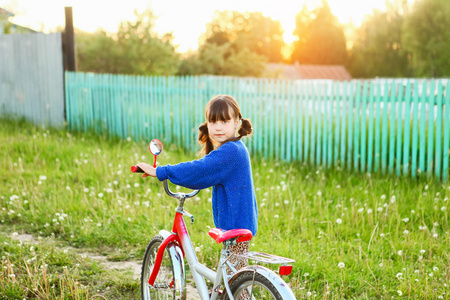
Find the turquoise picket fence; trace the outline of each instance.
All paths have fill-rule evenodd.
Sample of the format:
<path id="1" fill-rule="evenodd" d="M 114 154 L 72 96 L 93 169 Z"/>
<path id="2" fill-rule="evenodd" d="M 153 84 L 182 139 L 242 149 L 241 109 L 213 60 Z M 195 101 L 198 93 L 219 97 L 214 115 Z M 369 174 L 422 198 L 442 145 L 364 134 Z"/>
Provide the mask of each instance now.
<path id="1" fill-rule="evenodd" d="M 340 81 L 320 80 L 300 80 L 302 81 L 204 76 L 168 77 L 115 75 L 67 72 L 65 77 L 66 117 L 70 128 L 76 130 L 87 130 L 146 141 L 156 137 L 168 143 L 174 143 L 192 151 L 198 151 L 197 128 L 204 120 L 204 108 L 209 99 L 218 94 L 229 94 L 235 97 L 240 104 L 243 116 L 250 119 L 254 127 L 254 135 L 245 141 L 252 155 L 285 161 L 301 161 L 324 167 L 341 167 L 350 170 L 374 173 L 378 172 L 416 177 L 425 174 L 446 181 L 449 173 L 450 103 L 449 81 L 445 79 L 428 80 L 410 79 L 389 79 Z"/>

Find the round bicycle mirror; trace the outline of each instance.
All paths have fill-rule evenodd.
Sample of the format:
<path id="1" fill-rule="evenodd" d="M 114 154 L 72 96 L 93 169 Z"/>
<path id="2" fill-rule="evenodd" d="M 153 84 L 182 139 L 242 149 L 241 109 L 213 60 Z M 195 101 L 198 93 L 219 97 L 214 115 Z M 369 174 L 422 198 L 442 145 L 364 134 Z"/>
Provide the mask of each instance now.
<path id="1" fill-rule="evenodd" d="M 149 149 L 152 154 L 154 154 L 154 162 L 153 167 L 156 168 L 156 165 L 157 155 L 161 154 L 161 153 L 163 150 L 163 145 L 161 141 L 157 139 L 153 139 L 150 143 L 149 145 Z"/>
<path id="2" fill-rule="evenodd" d="M 161 154 L 161 153 L 163 150 L 163 145 L 161 141 L 157 139 L 153 139 L 150 143 L 149 145 L 149 149 L 152 154 L 157 155 Z"/>

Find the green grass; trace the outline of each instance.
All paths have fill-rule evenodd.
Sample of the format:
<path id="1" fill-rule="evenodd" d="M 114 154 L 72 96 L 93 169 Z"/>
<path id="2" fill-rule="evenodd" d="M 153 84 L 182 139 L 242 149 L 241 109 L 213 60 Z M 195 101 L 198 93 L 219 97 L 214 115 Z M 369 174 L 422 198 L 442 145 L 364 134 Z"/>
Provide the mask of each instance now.
<path id="1" fill-rule="evenodd" d="M 259 210 L 259 227 L 257 236 L 252 240 L 251 250 L 271 253 L 295 259 L 293 274 L 285 278 L 298 298 L 308 296 L 322 299 L 375 298 L 409 298 L 432 299 L 447 298 L 450 272 L 448 206 L 450 187 L 431 178 L 414 179 L 352 173 L 337 169 L 327 170 L 297 162 L 292 164 L 254 159 L 252 165 Z M 27 232 L 43 238 L 52 237 L 73 247 L 81 248 L 107 255 L 112 260 L 140 260 L 148 241 L 161 229 L 171 229 L 176 200 L 166 196 L 159 180 L 130 173 L 130 166 L 141 161 L 153 161 L 146 144 L 98 136 L 37 127 L 24 122 L 3 119 L 0 123 L 0 221 L 5 232 Z M 52 268 L 53 284 L 58 287 L 47 292 L 43 288 L 41 298 L 90 299 L 99 294 L 108 299 L 130 299 L 139 295 L 139 282 L 116 276 L 99 268 L 66 256 L 63 252 L 56 252 L 36 246 L 36 269 L 45 264 Z M 1 240 L 2 269 L 0 273 L 0 299 L 37 298 L 29 289 L 44 281 L 43 274 L 36 270 L 35 276 L 27 276 L 27 260 L 34 256 L 30 251 L 3 236 Z M 211 267 L 216 265 L 220 247 L 206 234 L 213 225 L 210 199 L 212 190 L 203 190 L 196 199 L 186 200 L 185 209 L 195 216 L 195 224 L 186 221 L 194 247 L 201 249 L 197 253 L 199 260 Z M 188 154 L 174 145 L 167 145 L 157 161 L 162 164 L 173 163 L 194 159 L 194 155 Z M 61 280 L 75 287 L 74 282 L 88 282 L 73 292 L 60 284 Z M 9 268 L 12 261 L 15 267 Z"/>

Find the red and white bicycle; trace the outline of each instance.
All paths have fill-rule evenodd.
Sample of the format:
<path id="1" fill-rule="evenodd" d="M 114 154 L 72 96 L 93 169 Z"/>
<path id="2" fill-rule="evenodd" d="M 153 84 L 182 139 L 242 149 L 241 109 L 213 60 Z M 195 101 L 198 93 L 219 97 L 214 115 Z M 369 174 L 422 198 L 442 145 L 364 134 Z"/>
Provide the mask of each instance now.
<path id="1" fill-rule="evenodd" d="M 270 254 L 250 251 L 241 255 L 231 254 L 228 247 L 237 243 L 249 240 L 253 237 L 251 231 L 246 229 L 237 229 L 225 231 L 214 227 L 209 231 L 209 235 L 218 243 L 222 243 L 223 247 L 216 271 L 214 271 L 199 263 L 190 239 L 183 217 L 187 216 L 193 220 L 193 216 L 184 210 L 184 203 L 187 198 L 191 198 L 198 194 L 200 190 L 195 190 L 189 194 L 181 193 L 174 193 L 169 189 L 167 179 L 163 183 L 166 194 L 178 200 L 179 204 L 175 211 L 175 217 L 172 231 L 162 230 L 150 240 L 144 255 L 141 276 L 141 298 L 145 300 L 150 299 L 178 299 L 185 300 L 187 295 L 186 284 L 185 257 L 201 300 L 230 299 L 296 299 L 287 283 L 277 274 L 268 268 L 257 264 L 245 267 L 237 271 L 235 268 L 240 260 L 249 260 L 259 263 L 280 264 L 279 275 L 290 275 L 293 266 L 287 264 L 294 262 L 294 260 Z M 155 167 L 156 165 L 156 156 L 162 152 L 163 146 L 159 140 L 152 140 L 149 149 L 155 156 Z M 142 173 L 143 172 L 138 166 L 131 166 L 132 172 Z M 237 264 L 231 263 L 230 258 L 234 255 L 239 256 Z M 206 279 L 213 283 L 211 291 L 207 288 Z"/>

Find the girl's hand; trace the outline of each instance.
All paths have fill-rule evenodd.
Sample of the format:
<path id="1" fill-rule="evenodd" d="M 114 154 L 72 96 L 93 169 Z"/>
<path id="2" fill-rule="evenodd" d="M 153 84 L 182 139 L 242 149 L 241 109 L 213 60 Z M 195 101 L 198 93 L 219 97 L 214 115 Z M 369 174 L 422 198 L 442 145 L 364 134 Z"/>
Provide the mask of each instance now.
<path id="1" fill-rule="evenodd" d="M 145 163 L 139 163 L 135 166 L 137 166 L 143 170 L 146 173 L 141 176 L 143 177 L 147 177 L 149 176 L 156 177 L 156 167 L 155 169 L 152 165 Z"/>

